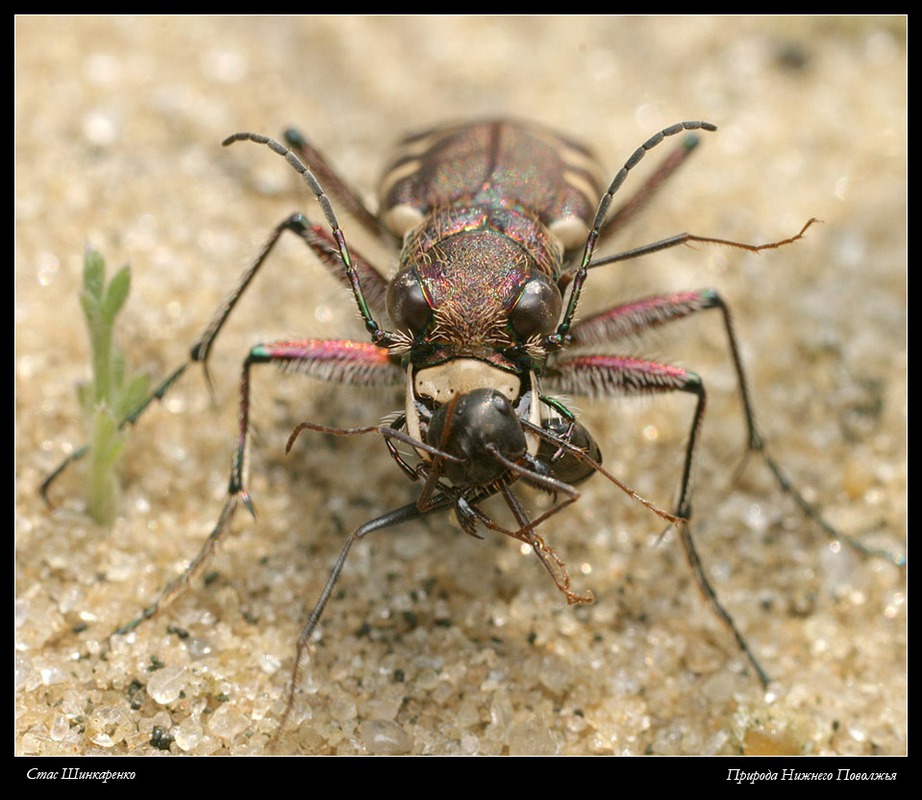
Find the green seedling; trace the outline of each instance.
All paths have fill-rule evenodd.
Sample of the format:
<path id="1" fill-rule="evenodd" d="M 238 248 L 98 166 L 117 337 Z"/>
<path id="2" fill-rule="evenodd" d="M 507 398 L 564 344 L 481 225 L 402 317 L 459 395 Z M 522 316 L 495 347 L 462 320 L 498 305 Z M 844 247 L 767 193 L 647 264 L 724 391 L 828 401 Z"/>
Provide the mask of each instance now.
<path id="1" fill-rule="evenodd" d="M 83 287 L 79 298 L 86 319 L 90 340 L 93 376 L 92 381 L 77 386 L 78 397 L 89 424 L 89 465 L 86 490 L 86 510 L 93 520 L 101 524 L 111 523 L 118 511 L 120 494 L 119 470 L 127 433 L 120 422 L 143 400 L 148 391 L 148 379 L 142 375 L 129 375 L 125 359 L 113 339 L 115 319 L 127 300 L 131 283 L 130 269 L 127 265 L 121 268 L 107 285 L 104 258 L 95 250 L 88 246 L 84 260 Z"/>

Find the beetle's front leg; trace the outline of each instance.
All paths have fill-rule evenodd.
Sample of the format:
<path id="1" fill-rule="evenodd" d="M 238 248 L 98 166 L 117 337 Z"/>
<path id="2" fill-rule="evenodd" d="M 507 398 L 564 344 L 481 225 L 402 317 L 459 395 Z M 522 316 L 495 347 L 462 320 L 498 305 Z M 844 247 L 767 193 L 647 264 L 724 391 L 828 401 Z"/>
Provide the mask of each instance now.
<path id="1" fill-rule="evenodd" d="M 715 309 L 720 312 L 735 372 L 747 433 L 747 455 L 755 452 L 768 468 L 780 489 L 791 497 L 808 519 L 817 524 L 830 538 L 842 541 L 864 555 L 884 558 L 900 567 L 906 562 L 903 556 L 884 550 L 870 547 L 853 537 L 839 531 L 826 521 L 819 509 L 806 499 L 767 451 L 765 440 L 758 427 L 748 382 L 730 310 L 717 291 L 711 288 L 648 297 L 595 314 L 575 324 L 571 331 L 573 346 L 584 346 L 600 344 L 643 334 L 647 331 L 686 318 L 699 312 Z"/>
<path id="2" fill-rule="evenodd" d="M 585 355 L 559 359 L 548 370 L 546 380 L 547 386 L 557 392 L 596 396 L 638 396 L 680 391 L 695 395 L 697 401 L 689 436 L 675 516 L 687 521 L 691 514 L 690 490 L 692 465 L 706 405 L 703 383 L 698 375 L 682 368 L 637 358 L 599 355 Z"/>
<path id="3" fill-rule="evenodd" d="M 168 584 L 154 602 L 132 621 L 117 628 L 114 634 L 125 634 L 163 609 L 185 590 L 207 563 L 220 541 L 229 529 L 238 507 L 242 504 L 255 517 L 255 508 L 246 486 L 249 455 L 248 437 L 250 408 L 251 367 L 256 364 L 273 363 L 287 369 L 332 382 L 372 385 L 401 385 L 403 378 L 401 370 L 390 359 L 387 351 L 370 344 L 348 341 L 307 339 L 281 341 L 258 345 L 251 349 L 243 364 L 240 381 L 237 442 L 232 458 L 226 498 L 217 522 L 199 552 L 183 573 Z"/>
<path id="4" fill-rule="evenodd" d="M 555 390 L 599 396 L 623 395 L 634 396 L 679 391 L 690 393 L 697 398 L 687 445 L 675 515 L 680 518 L 675 523 L 688 561 L 702 594 L 733 635 L 738 645 L 766 687 L 771 680 L 758 662 L 728 611 L 724 608 L 704 569 L 693 538 L 689 522 L 691 514 L 691 483 L 692 469 L 706 407 L 706 392 L 699 376 L 681 368 L 640 359 L 612 356 L 589 355 L 575 357 L 556 363 L 547 381 Z"/>

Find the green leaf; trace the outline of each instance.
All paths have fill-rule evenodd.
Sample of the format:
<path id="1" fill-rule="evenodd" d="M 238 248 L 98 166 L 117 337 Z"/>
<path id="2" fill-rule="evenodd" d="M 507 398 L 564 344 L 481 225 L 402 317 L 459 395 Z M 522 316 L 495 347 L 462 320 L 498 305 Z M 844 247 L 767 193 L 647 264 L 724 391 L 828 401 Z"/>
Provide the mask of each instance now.
<path id="1" fill-rule="evenodd" d="M 149 392 L 150 383 L 146 375 L 139 374 L 130 377 L 120 390 L 117 402 L 116 414 L 119 420 L 123 419 L 140 405 L 146 399 Z"/>
<path id="2" fill-rule="evenodd" d="M 88 247 L 84 257 L 83 285 L 80 300 L 89 334 L 93 372 L 93 382 L 77 386 L 78 398 L 89 423 L 90 433 L 89 471 L 86 491 L 87 513 L 100 524 L 110 523 L 117 513 L 120 490 L 118 473 L 125 442 L 126 431 L 120 427 L 123 420 L 138 408 L 147 395 L 148 381 L 144 375 L 131 375 L 128 365 L 112 339 L 117 315 L 124 308 L 130 291 L 131 279 L 129 266 L 122 267 L 106 286 L 105 261 L 98 252 Z"/>
<path id="3" fill-rule="evenodd" d="M 83 280 L 84 292 L 91 297 L 95 298 L 98 302 L 103 296 L 105 281 L 105 262 L 101 255 L 95 250 L 89 247 L 85 250 Z"/>
<path id="4" fill-rule="evenodd" d="M 126 266 L 119 270 L 109 283 L 102 305 L 103 316 L 111 324 L 127 299 L 130 288 L 131 278 L 129 266 Z"/>

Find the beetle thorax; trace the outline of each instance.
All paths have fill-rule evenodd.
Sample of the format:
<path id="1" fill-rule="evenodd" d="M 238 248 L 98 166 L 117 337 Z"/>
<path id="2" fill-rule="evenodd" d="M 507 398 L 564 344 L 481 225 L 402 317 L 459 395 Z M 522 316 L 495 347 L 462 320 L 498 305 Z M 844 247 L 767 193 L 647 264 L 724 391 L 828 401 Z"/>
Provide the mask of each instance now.
<path id="1" fill-rule="evenodd" d="M 429 332 L 429 341 L 456 347 L 465 354 L 479 356 L 511 344 L 507 328 L 509 317 L 527 280 L 537 273 L 556 281 L 563 253 L 559 244 L 543 225 L 531 215 L 503 209 L 460 209 L 450 208 L 429 215 L 406 240 L 401 259 L 401 269 L 414 267 L 433 314 L 433 324 Z"/>

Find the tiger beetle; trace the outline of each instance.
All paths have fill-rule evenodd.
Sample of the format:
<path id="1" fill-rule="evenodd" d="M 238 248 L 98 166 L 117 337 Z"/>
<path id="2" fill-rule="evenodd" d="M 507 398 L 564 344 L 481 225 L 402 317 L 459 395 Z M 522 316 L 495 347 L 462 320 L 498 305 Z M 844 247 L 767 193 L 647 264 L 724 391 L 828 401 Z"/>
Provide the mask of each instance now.
<path id="1" fill-rule="evenodd" d="M 757 454 L 804 514 L 832 537 L 901 565 L 903 558 L 869 548 L 833 529 L 793 485 L 768 453 L 756 421 L 730 312 L 720 295 L 712 289 L 676 292 L 637 300 L 576 320 L 581 295 L 590 270 L 692 242 L 723 245 L 756 253 L 795 243 L 818 220 L 810 219 L 794 237 L 757 245 L 684 233 L 607 257 L 595 258 L 596 243 L 632 221 L 699 144 L 698 131 L 716 131 L 715 124 L 686 120 L 657 132 L 632 154 L 606 189 L 593 153 L 575 141 L 537 125 L 494 119 L 442 127 L 404 138 L 381 183 L 379 215 L 375 216 L 307 140 L 294 130 L 285 133 L 286 145 L 254 133 L 234 133 L 223 144 L 247 141 L 263 145 L 287 159 L 319 202 L 326 226 L 296 212 L 279 224 L 209 323 L 189 355 L 121 425 L 133 425 L 153 401 L 162 399 L 193 362 L 206 366 L 218 333 L 284 233 L 293 233 L 352 294 L 369 340 L 284 339 L 255 345 L 242 363 L 239 424 L 225 503 L 211 534 L 191 564 L 135 619 L 113 632 L 124 635 L 166 607 L 200 573 L 240 507 L 255 512 L 247 487 L 251 367 L 269 362 L 326 382 L 405 389 L 405 404 L 382 425 L 341 429 L 305 421 L 290 434 L 287 451 L 304 430 L 339 435 L 378 434 L 401 472 L 422 486 L 416 500 L 363 523 L 349 535 L 299 636 L 281 730 L 289 719 L 312 637 L 353 545 L 373 532 L 442 511 L 452 511 L 463 531 L 475 537 L 484 529 L 502 533 L 531 547 L 569 603 L 591 603 L 592 593 L 573 590 L 564 562 L 538 533 L 538 528 L 580 497 L 576 486 L 597 472 L 676 529 L 699 588 L 765 686 L 769 679 L 716 593 L 702 565 L 690 528 L 692 469 L 704 419 L 706 392 L 701 378 L 693 372 L 656 361 L 595 352 L 603 346 L 712 309 L 721 316 L 741 397 L 749 452 Z M 603 467 L 601 449 L 561 397 L 571 394 L 605 397 L 649 395 L 684 392 L 695 399 L 675 510 L 667 512 L 637 494 Z M 402 241 L 396 273 L 391 279 L 358 252 L 350 250 L 327 190 L 345 212 L 372 235 Z M 610 207 L 630 172 L 656 145 L 681 133 L 680 144 L 613 214 Z M 551 497 L 547 509 L 532 517 L 515 489 L 528 485 Z M 499 495 L 512 515 L 505 524 L 483 510 L 484 500 Z M 87 451 L 81 447 L 54 471 L 40 488 L 44 497 L 58 474 Z"/>

